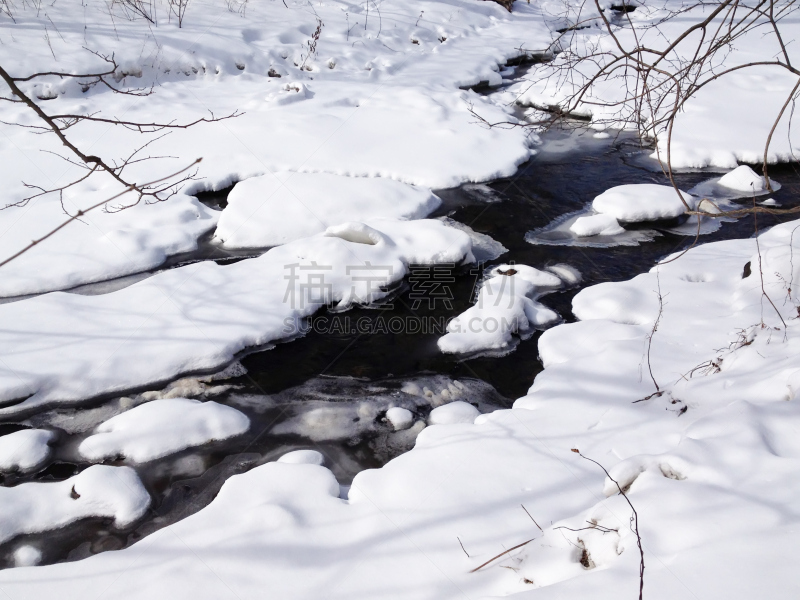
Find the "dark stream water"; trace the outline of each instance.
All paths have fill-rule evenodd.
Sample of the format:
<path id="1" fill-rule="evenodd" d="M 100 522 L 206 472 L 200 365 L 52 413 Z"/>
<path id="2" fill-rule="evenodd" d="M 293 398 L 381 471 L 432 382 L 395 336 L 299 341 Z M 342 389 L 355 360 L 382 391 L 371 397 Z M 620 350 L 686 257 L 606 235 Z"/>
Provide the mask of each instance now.
<path id="1" fill-rule="evenodd" d="M 294 448 L 317 448 L 344 486 L 358 471 L 378 466 L 413 446 L 413 438 L 399 438 L 381 419 L 389 402 L 409 407 L 418 419 L 424 419 L 432 406 L 400 391 L 409 378 L 436 391 L 457 379 L 465 387 L 464 398 L 485 411 L 510 406 L 514 399 L 525 394 L 540 369 L 536 334 L 504 357 L 463 359 L 439 352 L 436 343 L 440 333 L 325 333 L 312 329 L 304 337 L 241 357 L 248 374 L 222 382 L 236 387 L 225 391 L 209 390 L 207 397 L 233 406 L 249 415 L 252 424 L 249 433 L 233 439 L 187 450 L 136 468 L 154 501 L 147 515 L 129 530 L 116 530 L 108 519 L 87 519 L 53 532 L 22 536 L 0 545 L 0 568 L 13 566 L 12 552 L 24 543 L 40 549 L 45 563 L 79 559 L 98 552 L 123 548 L 164 526 L 192 514 L 210 502 L 228 477 L 269 461 Z M 486 187 L 466 187 L 437 191 L 444 203 L 434 216 L 447 216 L 499 241 L 510 251 L 491 263 L 516 262 L 539 268 L 564 262 L 578 269 L 584 278 L 580 286 L 551 293 L 540 300 L 570 322 L 571 299 L 580 288 L 600 282 L 625 280 L 649 269 L 659 258 L 692 244 L 692 238 L 666 234 L 640 246 L 603 248 L 531 245 L 524 235 L 567 213 L 582 209 L 597 195 L 612 186 L 628 183 L 668 183 L 663 175 L 645 167 L 644 153 L 633 140 L 599 141 L 589 136 L 578 140 L 581 150 L 561 151 L 575 145 L 577 132 L 554 132 L 548 135 L 551 150 L 522 165 L 514 177 L 492 182 Z M 0 485 L 11 486 L 26 482 L 63 480 L 90 466 L 75 459 L 75 446 L 96 424 L 112 415 L 116 399 L 76 408 L 50 410 L 33 416 L 23 424 L 0 423 L 0 436 L 26 426 L 46 426 L 59 432 L 51 461 L 36 473 L 0 475 Z M 406 286 L 394 299 L 392 309 L 357 308 L 344 313 L 353 322 L 364 318 L 373 323 L 391 316 L 441 319 L 456 315 L 470 306 L 479 269 L 454 271 L 451 307 L 415 305 Z M 309 406 L 335 406 L 345 414 L 357 414 L 365 402 L 375 406 L 375 412 L 352 418 L 352 430 L 337 437 L 293 432 L 271 433 L 276 424 L 297 420 Z M 793 165 L 772 168 L 771 175 L 784 186 L 772 196 L 785 207 L 796 205 L 800 196 L 800 178 Z M 204 243 L 197 252 L 171 259 L 169 267 L 196 260 L 236 261 L 258 253 L 248 252 L 229 253 Z M 702 238 L 701 242 L 749 236 L 754 232 L 753 218 L 744 218 Z M 713 175 L 699 172 L 678 174 L 678 185 L 685 190 Z M 226 193 L 201 194 L 203 202 L 223 207 Z M 778 218 L 760 216 L 760 229 L 776 223 Z"/>

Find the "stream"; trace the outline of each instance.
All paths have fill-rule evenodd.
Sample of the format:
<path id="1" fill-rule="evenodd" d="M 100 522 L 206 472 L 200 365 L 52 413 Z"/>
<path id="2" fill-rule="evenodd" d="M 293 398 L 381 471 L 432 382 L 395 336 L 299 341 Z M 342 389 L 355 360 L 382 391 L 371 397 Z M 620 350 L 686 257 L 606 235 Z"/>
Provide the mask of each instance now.
<path id="1" fill-rule="evenodd" d="M 435 343 L 443 332 L 393 333 L 379 326 L 379 319 L 414 317 L 440 322 L 469 308 L 484 266 L 515 262 L 538 268 L 564 263 L 580 271 L 581 284 L 544 295 L 539 301 L 556 311 L 566 323 L 572 320 L 571 300 L 581 288 L 605 281 L 625 280 L 650 269 L 659 258 L 693 244 L 694 237 L 666 233 L 640 245 L 597 248 L 527 243 L 526 234 L 587 206 L 595 196 L 613 186 L 629 183 L 668 183 L 633 137 L 599 140 L 584 130 L 553 130 L 546 135 L 539 153 L 512 177 L 483 184 L 436 191 L 444 203 L 431 218 L 448 217 L 498 241 L 509 251 L 479 268 L 454 269 L 450 304 L 416 305 L 406 282 L 392 299 L 392 307 L 358 307 L 338 316 L 370 323 L 373 334 L 311 330 L 301 338 L 248 352 L 239 359 L 246 372 L 223 380 L 180 380 L 172 386 L 192 386 L 194 396 L 234 406 L 251 418 L 250 431 L 238 437 L 190 449 L 135 467 L 154 501 L 145 517 L 129 529 L 116 530 L 109 519 L 86 519 L 52 532 L 20 536 L 0 545 L 0 569 L 14 566 L 13 551 L 25 543 L 42 551 L 42 564 L 76 560 L 100 552 L 124 548 L 161 528 L 193 514 L 211 502 L 226 479 L 296 449 L 311 448 L 320 451 L 341 484 L 343 498 L 356 472 L 378 467 L 414 446 L 415 433 L 395 432 L 383 418 L 388 405 L 403 405 L 421 422 L 436 404 L 455 397 L 476 405 L 481 412 L 510 407 L 515 399 L 524 395 L 541 369 L 537 349 L 538 332 L 504 356 L 469 358 L 441 354 Z M 20 422 L 0 422 L 0 436 L 26 427 L 44 427 L 58 432 L 51 461 L 37 472 L 0 474 L 0 485 L 11 486 L 31 481 L 60 481 L 90 466 L 76 458 L 76 447 L 98 424 L 121 411 L 127 399 L 114 398 L 77 407 L 46 409 Z M 215 260 L 222 264 L 251 257 L 263 251 L 224 252 L 208 243 L 209 234 L 196 252 L 171 258 L 160 270 L 200 260 Z M 800 196 L 800 176 L 793 165 L 773 166 L 769 174 L 784 186 L 771 196 L 784 207 L 796 205 Z M 701 237 L 700 243 L 753 235 L 753 218 L 748 216 Z M 144 278 L 144 274 L 71 290 L 77 293 L 107 293 Z M 678 186 L 686 190 L 714 175 L 700 171 L 676 174 Z M 198 195 L 207 206 L 223 208 L 227 191 Z M 777 217 L 759 216 L 759 230 L 778 222 Z M 120 459 L 106 464 L 132 464 Z"/>

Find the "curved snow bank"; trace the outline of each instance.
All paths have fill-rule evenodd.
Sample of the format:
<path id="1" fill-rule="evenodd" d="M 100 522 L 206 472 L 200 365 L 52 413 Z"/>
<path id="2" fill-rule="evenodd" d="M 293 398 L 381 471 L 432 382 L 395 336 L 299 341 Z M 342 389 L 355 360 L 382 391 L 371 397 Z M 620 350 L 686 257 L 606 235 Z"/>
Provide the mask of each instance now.
<path id="1" fill-rule="evenodd" d="M 19 431 L 0 437 L 0 471 L 30 471 L 43 464 L 50 456 L 51 450 L 48 444 L 56 436 L 52 431 L 39 429 L 28 429 Z"/>
<path id="2" fill-rule="evenodd" d="M 552 273 L 540 271 L 527 265 L 501 265 L 490 270 L 479 291 L 476 304 L 449 322 L 446 333 L 437 343 L 440 350 L 446 353 L 466 353 L 491 350 L 503 351 L 513 347 L 515 336 L 528 337 L 536 327 L 542 327 L 558 319 L 557 314 L 534 299 L 544 292 L 563 286 L 562 279 Z"/>
<path id="3" fill-rule="evenodd" d="M 37 245 L 17 259 L 0 268 L 0 297 L 16 296 L 70 288 L 83 284 L 111 279 L 158 267 L 169 255 L 196 250 L 198 237 L 215 226 L 219 214 L 188 196 L 179 193 L 167 202 L 151 205 L 142 203 L 119 212 L 93 211 L 82 217 L 81 222 L 73 223 L 47 241 Z M 0 211 L 0 261 L 25 247 L 35 238 L 62 224 L 67 217 L 44 198 L 33 201 L 23 209 L 12 208 Z M 102 199 L 96 191 L 84 195 L 79 206 L 85 206 L 86 198 Z M 67 208 L 77 213 L 78 206 L 68 201 Z"/>
<path id="4" fill-rule="evenodd" d="M 349 224 L 335 236 L 322 234 L 274 248 L 260 257 L 225 266 L 206 261 L 166 271 L 117 292 L 98 296 L 82 296 L 58 292 L 0 306 L 0 319 L 5 325 L 0 334 L 0 401 L 30 396 L 21 403 L 0 409 L 0 413 L 14 413 L 51 401 L 73 401 L 171 379 L 180 373 L 214 369 L 232 360 L 238 351 L 302 333 L 302 320 L 326 304 L 372 303 L 387 294 L 379 288 L 399 280 L 406 274 L 409 264 L 456 263 L 472 261 L 470 237 L 435 220 L 408 221 L 377 220 L 366 224 Z M 345 240 L 345 232 L 360 228 L 375 231 L 379 239 L 372 245 Z"/>
<path id="5" fill-rule="evenodd" d="M 614 187 L 602 193 L 593 200 L 592 207 L 596 212 L 614 217 L 617 221 L 630 223 L 675 218 L 685 213 L 686 207 L 681 198 L 692 208 L 694 200 L 689 194 L 681 191 L 679 196 L 675 189 L 670 186 L 654 184 L 629 184 Z"/>
<path id="6" fill-rule="evenodd" d="M 650 350 L 650 365 L 663 393 L 635 403 L 654 392 L 646 358 L 647 340 L 659 311 L 655 271 L 622 283 L 598 285 L 580 292 L 574 305 L 585 321 L 558 326 L 543 334 L 540 349 L 546 367 L 514 409 L 481 416 L 477 423 L 424 428 L 413 450 L 382 467 L 356 475 L 346 501 L 339 498 L 339 486 L 328 470 L 316 465 L 270 463 L 229 479 L 211 506 L 128 549 L 94 556 L 79 562 L 0 572 L 0 584 L 7 593 L 37 600 L 60 595 L 98 593 L 115 600 L 155 598 L 168 589 L 182 594 L 190 583 L 197 600 L 256 596 L 266 589 L 287 600 L 330 596 L 355 599 L 449 600 L 463 597 L 467 588 L 472 597 L 525 597 L 610 600 L 637 593 L 639 558 L 628 505 L 598 467 L 570 451 L 573 447 L 610 469 L 636 507 L 646 560 L 645 594 L 655 600 L 696 597 L 795 599 L 800 591 L 793 563 L 784 559 L 797 548 L 800 519 L 795 506 L 800 484 L 798 323 L 794 319 L 800 298 L 783 283 L 800 276 L 798 221 L 775 228 L 759 237 L 766 288 L 788 325 L 763 308 L 754 239 L 700 245 L 675 262 L 658 267 L 662 293 L 667 299 Z M 510 548 L 530 541 L 475 573 L 469 571 Z"/>
<path id="7" fill-rule="evenodd" d="M 150 505 L 150 498 L 134 470 L 129 467 L 115 467 L 103 465 L 94 465 L 72 478 L 56 483 L 24 483 L 12 488 L 0 487 L 0 500 L 4 509 L 0 512 L 0 543 L 22 534 L 43 532 L 56 529 L 78 520 L 90 517 L 101 517 L 112 518 L 116 527 L 127 527 L 140 518 Z"/>
<path id="8" fill-rule="evenodd" d="M 439 206 L 440 200 L 427 189 L 418 188 L 385 178 L 352 178 L 323 173 L 294 173 L 282 172 L 248 179 L 236 184 L 228 197 L 228 204 L 221 214 L 215 236 L 225 247 L 232 248 L 274 246 L 322 232 L 328 227 L 346 221 L 379 218 L 410 219 L 424 218 Z"/>
<path id="9" fill-rule="evenodd" d="M 99 461 L 120 456 L 137 463 L 147 462 L 190 447 L 228 438 L 244 433 L 250 426 L 247 416 L 235 409 L 212 401 L 204 402 L 182 398 L 156 400 L 136 407 L 112 418 L 98 426 L 93 434 L 85 439 L 78 447 L 79 454 L 89 461 Z"/>

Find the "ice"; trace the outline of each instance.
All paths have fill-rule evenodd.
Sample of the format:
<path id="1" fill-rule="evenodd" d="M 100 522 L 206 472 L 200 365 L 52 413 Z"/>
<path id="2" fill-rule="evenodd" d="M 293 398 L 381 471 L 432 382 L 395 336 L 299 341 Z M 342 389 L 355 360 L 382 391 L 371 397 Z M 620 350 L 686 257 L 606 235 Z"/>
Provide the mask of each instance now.
<path id="1" fill-rule="evenodd" d="M 662 234 L 652 229 L 623 230 L 619 233 L 614 235 L 606 235 L 602 233 L 588 237 L 581 237 L 572 230 L 572 226 L 581 219 L 594 216 L 594 212 L 588 209 L 562 215 L 547 226 L 527 232 L 525 238 L 526 242 L 536 245 L 567 246 L 593 248 L 608 248 L 618 246 L 634 246 L 651 241 Z"/>
<path id="2" fill-rule="evenodd" d="M 49 443 L 55 439 L 55 435 L 53 431 L 38 429 L 25 429 L 0 437 L 0 471 L 20 471 L 24 472 L 36 469 L 48 459 L 51 453 Z"/>
<path id="3" fill-rule="evenodd" d="M 557 264 L 546 267 L 546 270 L 555 274 L 568 286 L 576 285 L 581 282 L 582 278 L 581 273 L 575 268 L 570 265 L 562 263 Z"/>
<path id="4" fill-rule="evenodd" d="M 133 469 L 129 467 L 116 467 L 104 465 L 93 465 L 72 478 L 56 483 L 23 483 L 11 488 L 0 487 L 0 499 L 4 508 L 0 516 L 0 544 L 20 534 L 44 532 L 59 528 L 78 520 L 90 517 L 101 517 L 113 519 L 114 526 L 120 528 L 129 526 L 142 517 L 150 504 L 150 497 Z"/>
<path id="5" fill-rule="evenodd" d="M 322 465 L 324 462 L 324 457 L 321 453 L 314 450 L 296 450 L 283 455 L 279 458 L 277 462 L 291 464 L 301 464 Z"/>
<path id="6" fill-rule="evenodd" d="M 227 248 L 258 247 L 274 246 L 325 231 L 326 227 L 348 221 L 376 218 L 416 219 L 425 217 L 439 206 L 440 200 L 427 189 L 419 188 L 383 178 L 346 177 L 324 173 L 301 173 L 277 172 L 244 180 L 236 184 L 228 197 L 228 204 L 222 212 L 214 238 Z"/>
<path id="7" fill-rule="evenodd" d="M 590 237 L 598 235 L 617 235 L 625 232 L 619 224 L 616 218 L 607 214 L 597 214 L 578 218 L 570 227 L 569 230 L 579 237 Z"/>
<path id="8" fill-rule="evenodd" d="M 769 193 L 763 176 L 758 175 L 748 165 L 742 165 L 723 176 L 710 179 L 697 185 L 688 192 L 692 195 L 710 199 L 725 206 L 725 200 L 758 196 Z M 770 183 L 774 191 L 780 190 L 781 186 L 778 182 L 771 178 Z"/>
<path id="9" fill-rule="evenodd" d="M 389 420 L 396 431 L 407 429 L 411 426 L 414 420 L 413 413 L 407 409 L 400 407 L 392 407 L 387 410 L 386 417 Z"/>
<path id="10" fill-rule="evenodd" d="M 448 404 L 435 408 L 429 415 L 429 425 L 449 425 L 461 423 L 473 423 L 476 417 L 481 413 L 472 405 L 462 401 L 455 401 Z"/>
<path id="11" fill-rule="evenodd" d="M 610 216 L 621 222 L 630 223 L 676 218 L 684 214 L 687 210 L 687 204 L 690 209 L 694 206 L 694 200 L 690 195 L 684 192 L 678 192 L 670 186 L 654 184 L 630 184 L 613 187 L 593 199 L 592 207 L 596 212 Z M 686 203 L 681 201 L 681 196 Z"/>
<path id="12" fill-rule="evenodd" d="M 211 401 L 205 402 L 183 398 L 156 400 L 140 405 L 114 417 L 98 426 L 92 434 L 80 443 L 78 451 L 81 456 L 89 461 L 98 462 L 120 456 L 135 463 L 142 463 L 157 459 L 187 448 L 225 439 L 244 433 L 250 426 L 249 419 L 236 409 Z"/>
<path id="13" fill-rule="evenodd" d="M 484 280 L 478 293 L 476 304 L 449 322 L 446 334 L 437 341 L 438 347 L 444 353 L 508 352 L 514 348 L 517 337 L 525 338 L 530 336 L 535 328 L 541 328 L 551 324 L 559 318 L 557 314 L 534 299 L 543 293 L 560 287 L 564 284 L 557 275 L 527 266 L 527 265 L 501 265 L 492 269 Z"/>

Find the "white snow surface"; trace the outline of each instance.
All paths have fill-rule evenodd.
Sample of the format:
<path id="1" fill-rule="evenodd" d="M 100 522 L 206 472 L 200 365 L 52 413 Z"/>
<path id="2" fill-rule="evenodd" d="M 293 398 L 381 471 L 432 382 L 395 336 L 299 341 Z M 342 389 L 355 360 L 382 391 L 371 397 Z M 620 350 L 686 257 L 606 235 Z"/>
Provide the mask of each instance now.
<path id="1" fill-rule="evenodd" d="M 24 398 L 22 402 L 0 408 L 0 414 L 13 414 L 50 401 L 68 402 L 172 379 L 179 373 L 217 369 L 231 361 L 239 350 L 298 334 L 302 320 L 330 301 L 342 306 L 377 301 L 387 294 L 379 288 L 405 277 L 409 264 L 459 263 L 472 261 L 470 236 L 435 220 L 404 221 L 376 220 L 369 223 L 346 223 L 321 234 L 276 247 L 259 257 L 224 266 L 207 261 L 169 270 L 107 295 L 87 296 L 58 292 L 0 306 L 0 319 L 5 325 L 0 334 L 0 401 Z"/>
<path id="2" fill-rule="evenodd" d="M 314 450 L 305 449 L 289 452 L 280 457 L 277 462 L 291 464 L 303 464 L 322 465 L 324 462 L 324 456 L 319 452 Z"/>
<path id="3" fill-rule="evenodd" d="M 538 346 L 545 368 L 514 408 L 480 416 L 476 423 L 428 427 L 420 432 L 415 448 L 379 469 L 358 473 L 344 501 L 332 472 L 318 465 L 269 463 L 229 479 L 210 506 L 122 551 L 103 553 L 78 562 L 0 571 L 0 584 L 8 595 L 35 599 L 96 592 L 113 599 L 138 599 L 188 591 L 197 599 L 257 596 L 266 589 L 284 599 L 315 597 L 421 599 L 507 597 L 616 599 L 638 593 L 639 554 L 630 525 L 631 510 L 600 468 L 571 451 L 575 449 L 609 469 L 637 510 L 646 563 L 645 592 L 647 598 L 796 598 L 800 590 L 793 563 L 784 559 L 800 542 L 796 501 L 800 488 L 800 412 L 797 403 L 800 380 L 795 348 L 800 341 L 796 317 L 800 296 L 784 282 L 800 275 L 793 253 L 800 250 L 796 222 L 777 226 L 759 237 L 765 288 L 788 326 L 763 299 L 758 271 L 743 279 L 743 265 L 759 258 L 754 238 L 696 246 L 680 259 L 626 282 L 600 284 L 581 291 L 573 302 L 578 321 L 545 331 Z M 636 403 L 655 391 L 646 360 L 647 341 L 659 312 L 658 284 L 667 300 L 650 351 L 650 366 L 664 394 Z M 471 570 L 511 547 L 534 539 L 473 574 Z"/>
<path id="4" fill-rule="evenodd" d="M 756 193 L 765 191 L 767 188 L 766 180 L 763 176 L 756 173 L 747 165 L 742 165 L 721 177 L 718 181 L 719 185 L 739 191 L 746 192 L 754 192 Z"/>
<path id="5" fill-rule="evenodd" d="M 796 82 L 796 76 L 781 67 L 758 66 L 758 62 L 771 61 L 782 55 L 781 46 L 764 20 L 760 26 L 740 37 L 706 65 L 713 72 L 720 73 L 723 67 L 732 71 L 697 90 L 676 116 L 668 148 L 668 135 L 659 135 L 658 147 L 651 158 L 666 161 L 668 153 L 673 168 L 736 168 L 739 162 L 754 164 L 764 160 L 766 138 Z M 613 22 L 614 38 L 606 34 L 595 3 L 573 2 L 542 5 L 542 11 L 552 22 L 554 49 L 570 47 L 571 51 L 556 56 L 553 62 L 540 65 L 523 80 L 505 89 L 498 100 L 544 109 L 559 105 L 565 106 L 586 78 L 595 77 L 601 68 L 609 67 L 602 53 L 618 51 L 618 43 L 628 50 L 638 44 L 658 50 L 665 49 L 689 27 L 709 17 L 718 3 L 700 4 L 677 0 L 656 0 L 642 3 L 637 9 L 622 16 L 606 9 L 611 3 L 601 3 Z M 592 90 L 577 107 L 576 114 L 589 117 L 599 131 L 619 123 L 620 114 L 632 109 L 632 103 L 622 106 L 627 90 L 634 90 L 635 71 L 624 76 L 618 69 L 607 69 L 608 78 L 601 76 Z M 795 161 L 800 153 L 800 137 L 796 125 L 797 115 L 787 110 L 779 122 L 767 152 L 767 162 Z M 665 59 L 677 65 L 692 59 L 700 37 L 689 34 L 679 47 L 666 55 Z M 574 70 L 564 69 L 564 57 L 573 58 L 575 53 L 582 55 L 595 54 L 596 60 L 582 63 L 579 76 Z M 782 36 L 796 38 L 797 24 L 786 18 L 781 24 Z M 708 24 L 709 33 L 723 26 L 724 10 Z M 561 35 L 556 30 L 579 23 L 583 29 Z M 796 63 L 800 49 L 786 46 L 789 60 Z M 669 101 L 658 108 L 660 116 L 673 107 Z M 678 18 L 664 21 L 674 11 L 682 12 Z M 755 67 L 741 68 L 755 62 Z"/>
<path id="6" fill-rule="evenodd" d="M 610 216 L 621 222 L 637 222 L 675 218 L 685 213 L 687 209 L 675 190 L 671 186 L 655 184 L 629 184 L 612 187 L 595 198 L 592 203 L 592 209 L 601 214 Z M 688 193 L 680 191 L 680 195 L 685 200 L 689 207 L 693 207 L 694 200 Z"/>
<path id="7" fill-rule="evenodd" d="M 191 194 L 224 188 L 234 182 L 289 171 L 353 177 L 368 188 L 365 178 L 393 179 L 425 188 L 442 188 L 508 176 L 531 155 L 532 137 L 520 127 L 504 130 L 479 126 L 470 110 L 476 108 L 490 121 L 508 121 L 511 110 L 462 87 L 485 81 L 500 84 L 499 65 L 531 48 L 546 46 L 551 34 L 535 7 L 520 4 L 512 15 L 493 2 L 412 0 L 380 9 L 334 0 L 309 5 L 307 1 L 228 3 L 217 0 L 194 0 L 180 28 L 162 0 L 147 4 L 156 8 L 156 25 L 127 11 L 125 3 L 86 0 L 77 11 L 68 3 L 53 3 L 41 11 L 25 3 L 13 3 L 14 22 L 3 16 L 0 22 L 0 62 L 16 76 L 53 71 L 79 73 L 107 71 L 108 65 L 96 53 L 114 57 L 119 66 L 110 81 L 122 89 L 154 89 L 148 96 L 121 95 L 100 84 L 82 90 L 81 80 L 48 76 L 19 83 L 50 114 L 88 114 L 147 123 L 189 123 L 201 118 L 240 116 L 193 127 L 145 134 L 104 123 L 81 123 L 68 129 L 68 140 L 109 162 L 124 160 L 146 143 L 151 143 L 133 158 L 159 157 L 129 164 L 124 173 L 131 181 L 150 182 L 185 168 L 200 156 L 204 161 L 184 174 L 195 177 L 167 201 L 115 210 L 134 201 L 130 193 L 88 214 L 5 267 L 0 282 L 1 296 L 13 296 L 66 288 L 154 268 L 169 255 L 195 249 L 197 237 L 215 226 L 219 214 L 201 205 Z M 86 207 L 125 190 L 106 175 L 94 175 L 75 187 L 24 202 L 39 186 L 51 190 L 86 174 L 82 167 L 63 160 L 65 149 L 55 135 L 7 124 L 41 125 L 26 105 L 5 103 L 1 128 L 5 142 L 0 150 L 0 207 L 0 259 L 4 259 Z M 235 228 L 249 245 L 254 232 L 239 229 L 234 215 L 236 203 L 223 222 L 227 238 Z M 328 224 L 324 197 L 307 206 Z M 295 235 L 309 235 L 301 221 L 284 224 Z M 309 48 L 319 17 L 322 27 L 313 52 Z M 362 220 L 378 213 L 371 209 L 367 215 L 351 214 L 342 220 Z M 283 183 L 276 200 L 294 188 L 291 180 Z M 298 214 L 284 204 L 287 218 Z M 395 212 L 418 214 L 397 206 Z"/>
<path id="8" fill-rule="evenodd" d="M 414 420 L 413 413 L 407 409 L 400 407 L 392 407 L 387 410 L 386 417 L 392 425 L 396 431 L 403 430 L 411 426 Z"/>
<path id="9" fill-rule="evenodd" d="M 430 414 L 428 420 L 430 425 L 449 425 L 463 423 L 473 423 L 480 413 L 473 405 L 463 401 L 456 401 L 433 409 Z"/>
<path id="10" fill-rule="evenodd" d="M 322 232 L 330 226 L 349 221 L 377 218 L 412 219 L 424 218 L 439 206 L 441 201 L 427 189 L 414 187 L 390 179 L 365 177 L 346 177 L 324 173 L 290 173 L 283 172 L 250 178 L 236 184 L 228 197 L 228 206 L 222 211 L 214 238 L 229 248 L 274 246 Z"/>
<path id="11" fill-rule="evenodd" d="M 0 500 L 4 509 L 0 514 L 0 544 L 20 534 L 45 532 L 59 528 L 78 520 L 90 517 L 100 517 L 111 518 L 116 527 L 127 527 L 142 517 L 150 504 L 150 498 L 135 471 L 129 467 L 116 467 L 104 465 L 94 465 L 71 478 L 60 482 L 34 483 L 23 483 L 12 488 L 0 487 Z"/>
<path id="12" fill-rule="evenodd" d="M 515 336 L 528 337 L 535 328 L 545 326 L 558 319 L 558 314 L 535 300 L 542 292 L 558 288 L 563 285 L 562 279 L 554 273 L 539 270 L 526 265 L 513 264 L 496 266 L 490 270 L 478 293 L 476 304 L 449 322 L 446 334 L 436 342 L 441 352 L 463 354 L 484 351 L 506 351 L 513 348 Z"/>
<path id="13" fill-rule="evenodd" d="M 135 463 L 144 463 L 195 446 L 236 436 L 247 431 L 250 425 L 248 417 L 236 409 L 212 401 L 204 402 L 183 398 L 157 400 L 137 406 L 106 421 L 97 427 L 92 435 L 83 440 L 78 447 L 79 454 L 86 460 L 97 462 L 121 456 Z"/>
<path id="14" fill-rule="evenodd" d="M 625 232 L 616 219 L 613 215 L 599 213 L 594 215 L 579 217 L 569 228 L 573 233 L 580 237 L 590 237 L 598 235 L 617 235 Z"/>
<path id="15" fill-rule="evenodd" d="M 27 429 L 8 434 L 0 437 L 0 471 L 29 471 L 44 463 L 49 457 L 51 453 L 49 442 L 54 439 L 55 435 L 53 431 L 38 429 Z"/>

